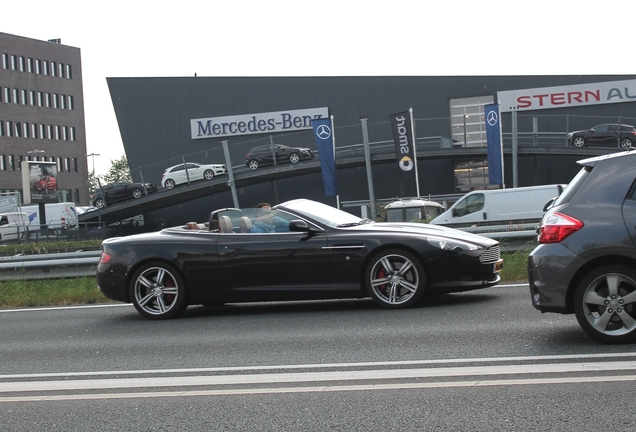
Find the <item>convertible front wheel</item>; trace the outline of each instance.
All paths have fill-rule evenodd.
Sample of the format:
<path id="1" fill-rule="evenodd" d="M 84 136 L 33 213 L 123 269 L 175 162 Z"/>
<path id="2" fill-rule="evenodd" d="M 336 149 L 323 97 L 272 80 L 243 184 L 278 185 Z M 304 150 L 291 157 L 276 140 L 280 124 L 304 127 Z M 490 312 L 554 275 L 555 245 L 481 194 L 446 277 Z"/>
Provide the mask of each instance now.
<path id="1" fill-rule="evenodd" d="M 395 309 L 411 307 L 423 297 L 426 284 L 426 278 L 425 273 L 420 263 L 411 253 L 400 250 L 388 250 L 377 255 L 370 261 L 365 274 L 365 281 L 368 292 L 375 302 L 382 307 Z"/>
<path id="2" fill-rule="evenodd" d="M 629 267 L 620 265 L 608 265 L 594 270 L 582 279 L 577 288 L 574 300 L 575 315 L 580 325 L 587 334 L 600 341 L 607 343 L 626 343 L 636 341 L 636 272 Z"/>
<path id="3" fill-rule="evenodd" d="M 168 264 L 156 262 L 144 265 L 136 271 L 131 280 L 130 289 L 130 295 L 133 305 L 141 315 L 153 319 L 166 319 L 175 317 L 184 311 L 188 306 L 186 295 L 185 285 L 177 270 Z"/>

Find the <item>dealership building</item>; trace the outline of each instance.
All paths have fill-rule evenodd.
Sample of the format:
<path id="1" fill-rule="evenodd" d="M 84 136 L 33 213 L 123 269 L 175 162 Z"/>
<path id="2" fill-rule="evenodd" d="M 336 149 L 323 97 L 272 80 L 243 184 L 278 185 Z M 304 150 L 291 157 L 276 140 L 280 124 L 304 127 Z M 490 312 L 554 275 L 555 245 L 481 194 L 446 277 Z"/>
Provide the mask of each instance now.
<path id="1" fill-rule="evenodd" d="M 567 141 L 567 133 L 605 123 L 636 124 L 636 75 L 570 75 L 566 76 L 536 76 L 250 77 L 107 78 L 108 84 L 128 160 L 135 180 L 160 184 L 164 169 L 185 162 L 228 164 L 237 177 L 227 178 L 225 187 L 210 189 L 210 194 L 149 212 L 149 218 L 163 220 L 169 225 L 195 220 L 205 220 L 211 209 L 232 206 L 251 207 L 260 202 L 278 203 L 295 198 L 308 198 L 343 207 L 375 200 L 380 202 L 397 197 L 413 197 L 417 195 L 439 199 L 477 189 L 568 183 L 579 169 L 576 161 L 590 156 L 620 151 L 618 144 L 601 147 L 576 147 Z M 245 158 L 250 149 L 262 145 L 280 144 L 317 150 L 311 119 L 332 116 L 338 196 L 326 196 L 320 165 L 316 160 L 256 169 L 247 180 Z M 391 114 L 412 112 L 417 164 L 415 173 L 400 170 L 394 144 Z M 488 145 L 486 108 L 495 105 L 499 110 L 500 146 L 503 150 L 503 183 L 494 185 L 489 177 Z"/>

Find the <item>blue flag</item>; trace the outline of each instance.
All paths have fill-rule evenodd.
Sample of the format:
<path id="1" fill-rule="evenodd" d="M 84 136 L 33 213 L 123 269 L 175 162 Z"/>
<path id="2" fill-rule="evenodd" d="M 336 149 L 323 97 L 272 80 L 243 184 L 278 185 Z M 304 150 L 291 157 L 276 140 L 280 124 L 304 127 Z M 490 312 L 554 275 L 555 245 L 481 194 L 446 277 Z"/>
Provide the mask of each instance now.
<path id="1" fill-rule="evenodd" d="M 503 184 L 503 154 L 501 136 L 501 127 L 499 111 L 499 106 L 496 104 L 485 105 L 485 122 L 487 141 L 487 149 L 489 176 L 489 184 Z"/>
<path id="2" fill-rule="evenodd" d="M 326 196 L 335 196 L 338 194 L 337 185 L 334 142 L 333 123 L 331 118 L 320 119 L 312 120 L 312 125 L 321 165 Z"/>

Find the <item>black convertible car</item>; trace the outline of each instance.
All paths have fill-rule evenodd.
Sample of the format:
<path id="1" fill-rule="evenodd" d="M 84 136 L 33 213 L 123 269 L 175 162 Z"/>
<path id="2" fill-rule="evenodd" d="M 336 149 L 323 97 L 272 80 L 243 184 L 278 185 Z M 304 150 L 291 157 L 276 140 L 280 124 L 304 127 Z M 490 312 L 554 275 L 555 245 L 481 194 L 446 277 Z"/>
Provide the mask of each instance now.
<path id="1" fill-rule="evenodd" d="M 497 285 L 502 264 L 499 242 L 488 238 L 444 227 L 426 224 L 373 222 L 314 201 L 299 199 L 280 204 L 271 209 L 222 209 L 211 212 L 208 223 L 190 223 L 156 232 L 104 240 L 97 275 L 98 286 L 107 298 L 134 304 L 139 313 L 149 318 L 164 319 L 176 316 L 192 304 L 215 306 L 237 302 L 305 300 L 371 297 L 379 305 L 386 308 L 404 308 L 414 305 L 426 295 L 472 290 Z"/>

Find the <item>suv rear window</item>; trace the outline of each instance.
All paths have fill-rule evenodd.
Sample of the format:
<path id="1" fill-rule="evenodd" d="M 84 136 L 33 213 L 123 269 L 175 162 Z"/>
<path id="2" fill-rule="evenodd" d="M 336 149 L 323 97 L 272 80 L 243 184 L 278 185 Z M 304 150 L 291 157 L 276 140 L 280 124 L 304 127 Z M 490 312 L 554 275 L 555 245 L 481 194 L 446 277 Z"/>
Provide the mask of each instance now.
<path id="1" fill-rule="evenodd" d="M 565 203 L 568 203 L 578 190 L 587 178 L 592 169 L 591 167 L 583 167 L 579 172 L 572 180 L 560 195 L 554 203 L 553 206 L 558 206 Z"/>

